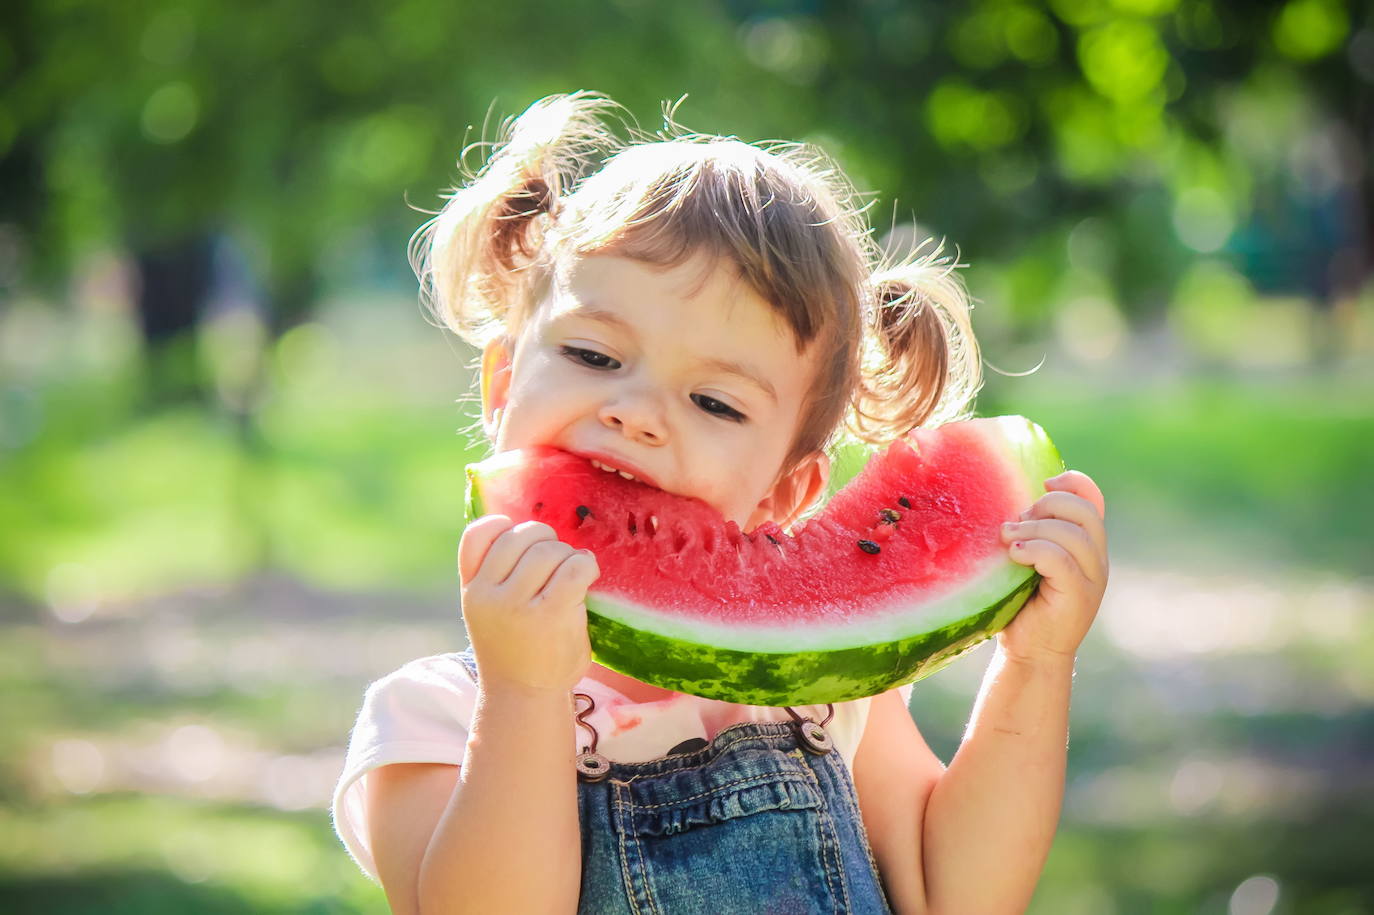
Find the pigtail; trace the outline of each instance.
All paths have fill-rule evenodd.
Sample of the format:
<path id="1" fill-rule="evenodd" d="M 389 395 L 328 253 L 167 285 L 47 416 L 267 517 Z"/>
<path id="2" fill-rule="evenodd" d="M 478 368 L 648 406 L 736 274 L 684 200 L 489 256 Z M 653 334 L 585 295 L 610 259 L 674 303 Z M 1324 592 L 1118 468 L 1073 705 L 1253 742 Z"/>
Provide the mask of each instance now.
<path id="1" fill-rule="evenodd" d="M 410 261 L 420 281 L 422 301 L 441 323 L 477 347 L 521 319 L 541 293 L 548 276 L 544 241 L 558 218 L 561 201 L 573 182 L 601 159 L 613 141 L 600 116 L 615 104 L 593 93 L 579 92 L 540 99 L 517 118 L 505 122 L 486 165 L 450 194 L 442 210 L 418 230 L 409 242 Z"/>
<path id="2" fill-rule="evenodd" d="M 851 431 L 862 440 L 873 443 L 889 441 L 921 425 L 935 425 L 968 417 L 982 381 L 980 356 L 970 321 L 971 306 L 964 284 L 955 271 L 957 265 L 937 246 L 933 251 L 917 253 L 901 264 L 879 268 L 869 279 L 870 309 L 863 357 L 850 420 Z"/>

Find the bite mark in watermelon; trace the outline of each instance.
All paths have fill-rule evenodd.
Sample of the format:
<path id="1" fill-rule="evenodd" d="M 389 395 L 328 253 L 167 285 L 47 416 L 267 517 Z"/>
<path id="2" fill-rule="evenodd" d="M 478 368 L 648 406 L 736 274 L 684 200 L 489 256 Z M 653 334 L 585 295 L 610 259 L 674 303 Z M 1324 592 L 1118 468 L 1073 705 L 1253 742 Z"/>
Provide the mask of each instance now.
<path id="1" fill-rule="evenodd" d="M 594 551 L 602 573 L 586 599 L 590 639 L 596 661 L 642 681 L 679 692 L 751 705 L 809 705 L 860 699 L 928 675 L 1004 627 L 1026 601 L 1040 579 L 1034 570 L 1010 561 L 999 530 L 1045 492 L 1042 481 L 1065 468 L 1057 450 L 1040 427 L 1019 415 L 963 421 L 912 433 L 875 456 L 820 512 L 789 534 L 770 522 L 747 534 L 700 500 L 683 498 L 593 467 L 587 459 L 551 447 L 507 452 L 467 468 L 469 518 L 491 513 L 548 523 L 565 543 Z"/>

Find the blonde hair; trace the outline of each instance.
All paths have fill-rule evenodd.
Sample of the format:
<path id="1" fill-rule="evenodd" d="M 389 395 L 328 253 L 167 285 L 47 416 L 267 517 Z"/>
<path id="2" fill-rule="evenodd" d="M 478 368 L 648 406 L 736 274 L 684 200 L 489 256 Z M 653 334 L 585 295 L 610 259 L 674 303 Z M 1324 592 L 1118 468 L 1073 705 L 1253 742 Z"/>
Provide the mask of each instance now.
<path id="1" fill-rule="evenodd" d="M 982 381 L 978 349 L 969 321 L 970 302 L 954 263 L 939 246 L 923 245 L 893 263 L 880 252 L 851 185 L 823 152 L 797 143 L 747 144 L 735 138 L 682 133 L 662 139 L 638 134 L 622 145 L 605 125 L 615 103 L 594 93 L 580 92 L 543 98 L 505 126 L 485 165 L 449 195 L 443 209 L 411 238 L 410 253 L 425 303 L 443 324 L 479 348 L 498 335 L 516 333 L 545 294 L 562 258 L 612 253 L 663 266 L 677 266 L 697 254 L 727 259 L 793 330 L 799 352 L 816 345 L 818 367 L 799 429 L 782 470 L 831 443 L 841 427 L 862 441 L 880 445 L 917 427 L 966 417 Z"/>

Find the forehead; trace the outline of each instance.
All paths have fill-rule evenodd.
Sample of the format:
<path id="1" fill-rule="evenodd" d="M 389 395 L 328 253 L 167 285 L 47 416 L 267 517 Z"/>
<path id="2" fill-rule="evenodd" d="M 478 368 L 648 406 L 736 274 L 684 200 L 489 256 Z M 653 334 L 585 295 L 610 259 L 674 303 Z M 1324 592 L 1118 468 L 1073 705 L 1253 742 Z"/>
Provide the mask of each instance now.
<path id="1" fill-rule="evenodd" d="M 550 305 L 551 315 L 592 317 L 609 324 L 623 324 L 622 329 L 643 332 L 672 330 L 683 343 L 710 350 L 748 351 L 762 348 L 783 350 L 787 358 L 795 359 L 799 349 L 796 338 L 785 320 L 725 259 L 696 255 L 678 265 L 665 267 L 630 258 L 610 255 L 591 255 L 577 258 L 560 270 Z"/>

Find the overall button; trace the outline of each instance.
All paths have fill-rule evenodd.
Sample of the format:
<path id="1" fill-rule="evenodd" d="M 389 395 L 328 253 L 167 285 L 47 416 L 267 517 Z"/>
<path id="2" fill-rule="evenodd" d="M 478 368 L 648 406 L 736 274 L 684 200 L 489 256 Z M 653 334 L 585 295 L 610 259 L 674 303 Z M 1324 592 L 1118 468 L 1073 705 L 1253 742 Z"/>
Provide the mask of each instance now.
<path id="1" fill-rule="evenodd" d="M 583 752 L 577 756 L 575 765 L 581 779 L 587 782 L 598 782 L 604 780 L 610 773 L 610 763 L 607 758 L 597 752 Z"/>
<path id="2" fill-rule="evenodd" d="M 803 747 L 808 751 L 817 755 L 825 755 L 835 747 L 833 741 L 828 732 L 820 725 L 808 719 L 797 723 L 797 730 Z"/>

